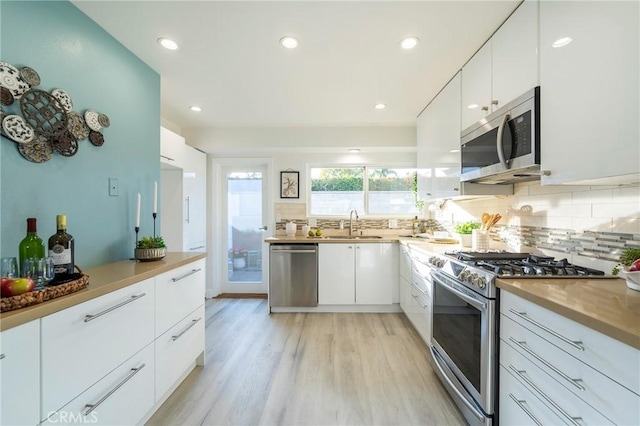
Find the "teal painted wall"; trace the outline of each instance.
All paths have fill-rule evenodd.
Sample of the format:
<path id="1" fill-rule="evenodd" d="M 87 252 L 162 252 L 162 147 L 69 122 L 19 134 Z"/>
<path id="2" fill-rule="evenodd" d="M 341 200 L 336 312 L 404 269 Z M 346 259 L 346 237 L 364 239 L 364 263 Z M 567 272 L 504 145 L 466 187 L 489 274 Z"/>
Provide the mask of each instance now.
<path id="1" fill-rule="evenodd" d="M 102 147 L 95 147 L 87 139 L 80 142 L 76 156 L 66 158 L 54 153 L 50 161 L 40 164 L 29 162 L 20 155 L 14 142 L 4 137 L 0 138 L 0 226 L 0 253 L 2 257 L 17 256 L 19 243 L 26 233 L 26 217 L 36 217 L 38 221 L 38 234 L 45 240 L 55 232 L 55 214 L 67 214 L 69 231 L 76 240 L 76 264 L 85 268 L 129 258 L 133 255 L 136 194 L 142 194 L 141 235 L 152 235 L 152 195 L 154 181 L 160 182 L 160 76 L 68 1 L 5 1 L 0 3 L 0 59 L 16 66 L 30 66 L 39 73 L 42 81 L 38 88 L 49 91 L 59 87 L 70 94 L 74 103 L 74 111 L 82 113 L 88 109 L 106 113 L 112 125 L 102 131 L 106 141 Z M 109 196 L 108 180 L 111 176 L 119 181 L 119 196 Z"/>

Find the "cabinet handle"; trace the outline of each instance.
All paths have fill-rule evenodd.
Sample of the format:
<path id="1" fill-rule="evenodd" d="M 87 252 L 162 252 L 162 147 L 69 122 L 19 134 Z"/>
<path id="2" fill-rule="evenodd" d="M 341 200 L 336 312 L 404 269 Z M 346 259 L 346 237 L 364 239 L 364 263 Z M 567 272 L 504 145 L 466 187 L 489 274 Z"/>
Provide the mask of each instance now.
<path id="1" fill-rule="evenodd" d="M 482 106 L 481 109 L 483 111 L 488 111 L 489 109 L 489 107 L 487 106 Z"/>
<path id="2" fill-rule="evenodd" d="M 205 247 L 204 245 L 200 245 L 202 246 L 193 247 L 188 250 L 193 250 L 200 249 Z"/>
<path id="3" fill-rule="evenodd" d="M 534 423 L 538 426 L 543 426 L 543 425 L 533 414 L 526 406 L 526 401 L 524 400 L 518 400 L 513 394 L 509 393 L 509 397 L 521 408 Z"/>
<path id="4" fill-rule="evenodd" d="M 84 322 L 88 322 L 119 308 L 141 298 L 147 294 L 145 292 L 140 294 L 131 296 L 131 298 L 96 314 L 89 314 L 85 315 Z"/>
<path id="5" fill-rule="evenodd" d="M 526 383 L 537 393 L 544 399 L 572 424 L 576 426 L 582 426 L 578 421 L 583 419 L 580 417 L 573 417 L 571 416 L 555 402 L 552 398 L 547 395 L 540 389 L 525 375 L 526 371 L 524 370 L 517 370 L 513 365 L 509 365 L 509 369 L 515 373 L 518 377 Z"/>
<path id="6" fill-rule="evenodd" d="M 145 367 L 146 364 L 143 364 L 139 367 L 130 369 L 130 372 L 121 382 L 108 392 L 98 401 L 94 404 L 86 404 L 84 408 L 86 409 L 83 414 L 83 416 L 87 416 L 106 400 L 121 387 L 141 370 Z"/>
<path id="7" fill-rule="evenodd" d="M 178 334 L 171 337 L 171 338 L 172 341 L 176 341 L 197 323 L 203 318 L 197 318 L 199 319 L 192 320 L 190 324 L 182 331 Z"/>
<path id="8" fill-rule="evenodd" d="M 174 159 L 163 155 L 160 155 L 160 157 L 165 159 L 169 161 L 175 161 Z"/>
<path id="9" fill-rule="evenodd" d="M 181 280 L 202 270 L 199 267 L 198 269 L 194 269 L 191 271 L 180 277 L 176 278 L 171 278 L 172 282 L 176 282 Z"/>
<path id="10" fill-rule="evenodd" d="M 491 100 L 491 105 L 498 105 L 499 103 L 499 101 L 497 100 Z"/>
<path id="11" fill-rule="evenodd" d="M 190 223 L 190 198 L 188 195 L 185 199 L 187 212 L 187 216 L 185 221 L 186 223 Z"/>
<path id="12" fill-rule="evenodd" d="M 5 354 L 1 353 L 3 354 L 0 354 L 0 360 L 4 359 L 5 358 Z"/>
<path id="13" fill-rule="evenodd" d="M 499 160 L 502 165 L 505 169 L 509 169 L 510 165 L 505 157 L 504 152 L 502 145 L 504 133 L 504 131 L 506 124 L 509 119 L 509 114 L 505 114 L 502 119 L 497 132 L 496 143 L 496 148 Z"/>
<path id="14" fill-rule="evenodd" d="M 424 309 L 426 309 L 429 307 L 426 305 L 422 305 L 418 299 L 418 297 L 414 295 L 411 296 L 416 300 L 416 301 L 419 305 L 420 306 Z"/>
<path id="15" fill-rule="evenodd" d="M 509 337 L 509 340 L 523 350 L 535 358 L 544 365 L 551 370 L 564 379 L 579 390 L 581 391 L 585 391 L 585 387 L 584 387 L 578 383 L 582 379 L 574 379 L 570 377 L 566 374 L 554 366 L 544 359 L 542 357 L 526 346 L 526 341 L 521 341 L 523 342 L 516 341 L 513 337 Z"/>
<path id="16" fill-rule="evenodd" d="M 584 351 L 585 349 L 582 341 L 572 340 L 560 334 L 540 323 L 529 317 L 526 312 L 519 312 L 510 307 L 509 311 L 515 315 L 536 326 L 547 332 L 557 338 L 572 346 L 581 351 Z"/>

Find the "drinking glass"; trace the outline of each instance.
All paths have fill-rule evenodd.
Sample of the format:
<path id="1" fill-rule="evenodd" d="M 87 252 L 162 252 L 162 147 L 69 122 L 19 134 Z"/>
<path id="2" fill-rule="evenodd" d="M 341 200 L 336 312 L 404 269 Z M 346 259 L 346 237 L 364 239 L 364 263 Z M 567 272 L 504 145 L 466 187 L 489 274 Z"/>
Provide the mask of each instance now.
<path id="1" fill-rule="evenodd" d="M 23 276 L 33 279 L 36 285 L 40 285 L 53 279 L 55 275 L 54 268 L 53 258 L 49 257 L 45 258 L 33 258 L 25 259 L 23 267 Z"/>
<path id="2" fill-rule="evenodd" d="M 19 276 L 18 266 L 17 265 L 17 261 L 15 257 L 1 258 L 1 266 L 0 275 L 1 277 L 16 278 Z"/>

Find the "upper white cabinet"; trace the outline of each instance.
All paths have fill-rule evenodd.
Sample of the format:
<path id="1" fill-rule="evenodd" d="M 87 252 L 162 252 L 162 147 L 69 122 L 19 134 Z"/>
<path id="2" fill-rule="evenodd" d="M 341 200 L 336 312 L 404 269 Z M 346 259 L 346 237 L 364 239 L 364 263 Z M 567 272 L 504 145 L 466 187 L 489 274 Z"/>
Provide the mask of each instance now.
<path id="1" fill-rule="evenodd" d="M 465 129 L 518 96 L 538 85 L 538 2 L 534 0 L 525 0 L 498 30 L 469 61 L 462 69 L 462 100 L 461 125 L 459 130 Z"/>
<path id="2" fill-rule="evenodd" d="M 540 5 L 540 71 L 541 93 L 541 154 L 542 184 L 620 184 L 640 181 L 640 129 L 638 122 L 640 115 L 639 57 L 640 47 L 640 7 L 638 1 L 582 1 L 578 2 L 542 1 Z M 554 42 L 569 36 L 573 41 L 562 47 L 553 48 Z"/>
<path id="3" fill-rule="evenodd" d="M 183 171 L 183 195 L 184 199 L 183 226 L 183 250 L 186 252 L 191 251 L 202 252 L 206 251 L 206 175 L 207 171 L 206 154 L 185 144 L 185 165 Z"/>
<path id="4" fill-rule="evenodd" d="M 182 168 L 185 160 L 184 155 L 185 139 L 181 136 L 161 126 L 161 139 L 160 160 L 163 166 Z"/>

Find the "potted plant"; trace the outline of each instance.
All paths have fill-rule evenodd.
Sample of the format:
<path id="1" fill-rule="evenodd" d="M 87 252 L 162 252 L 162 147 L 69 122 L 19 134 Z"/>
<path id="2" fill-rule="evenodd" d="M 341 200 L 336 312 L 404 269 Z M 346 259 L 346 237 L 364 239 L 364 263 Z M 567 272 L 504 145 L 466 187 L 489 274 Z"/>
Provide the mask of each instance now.
<path id="1" fill-rule="evenodd" d="M 635 290 L 640 290 L 640 248 L 628 247 L 622 251 L 619 260 L 620 263 L 613 268 L 612 273 L 614 276 L 620 273 L 626 278 L 626 282 L 628 287 Z"/>
<path id="2" fill-rule="evenodd" d="M 162 237 L 160 236 L 155 237 L 149 236 L 138 240 L 135 251 L 135 258 L 142 261 L 160 260 L 166 256 L 166 246 Z"/>
<path id="3" fill-rule="evenodd" d="M 242 269 L 246 267 L 246 259 L 248 252 L 246 248 L 235 247 L 229 250 L 229 254 L 232 259 L 234 269 Z"/>
<path id="4" fill-rule="evenodd" d="M 480 229 L 480 223 L 476 222 L 470 221 L 455 225 L 454 230 L 459 236 L 462 246 L 467 247 L 472 247 L 472 241 L 471 234 L 474 229 Z"/>

